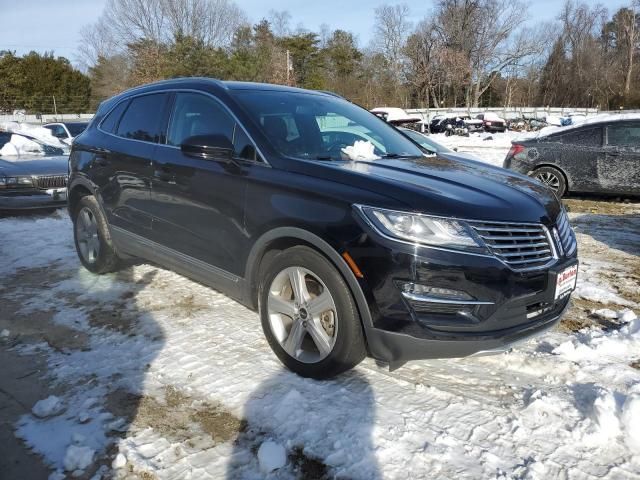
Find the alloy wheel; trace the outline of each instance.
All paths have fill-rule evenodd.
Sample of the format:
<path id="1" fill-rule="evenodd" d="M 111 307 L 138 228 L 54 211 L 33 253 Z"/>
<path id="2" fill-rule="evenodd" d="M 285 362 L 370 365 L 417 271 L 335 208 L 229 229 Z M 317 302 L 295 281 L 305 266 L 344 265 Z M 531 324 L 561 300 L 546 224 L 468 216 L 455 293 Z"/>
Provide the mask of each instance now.
<path id="1" fill-rule="evenodd" d="M 318 276 L 306 268 L 296 266 L 286 268 L 276 275 L 270 286 L 267 301 L 267 307 L 271 331 L 283 349 L 293 358 L 304 363 L 316 363 L 325 359 L 332 351 L 337 338 L 338 320 L 335 302 L 329 290 Z"/>
<path id="2" fill-rule="evenodd" d="M 100 251 L 100 244 L 97 221 L 93 212 L 88 208 L 84 206 L 79 213 L 76 222 L 76 233 L 79 250 L 84 260 L 91 264 L 96 262 Z"/>
<path id="3" fill-rule="evenodd" d="M 560 184 L 560 180 L 553 172 L 546 171 L 535 174 L 535 178 L 549 187 L 556 192 L 559 190 Z"/>

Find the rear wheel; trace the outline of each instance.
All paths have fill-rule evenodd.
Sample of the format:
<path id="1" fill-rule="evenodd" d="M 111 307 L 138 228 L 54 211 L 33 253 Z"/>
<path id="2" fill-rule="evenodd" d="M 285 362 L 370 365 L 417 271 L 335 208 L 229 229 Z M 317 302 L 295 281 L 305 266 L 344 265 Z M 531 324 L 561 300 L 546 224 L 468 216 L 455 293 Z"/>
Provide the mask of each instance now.
<path id="1" fill-rule="evenodd" d="M 558 198 L 562 198 L 566 192 L 567 187 L 564 175 L 558 169 L 551 167 L 545 167 L 547 166 L 536 169 L 532 174 L 533 177 L 553 190 L 556 194 Z"/>
<path id="2" fill-rule="evenodd" d="M 115 251 L 109 232 L 106 220 L 94 196 L 88 195 L 81 198 L 74 211 L 73 217 L 75 246 L 80 260 L 84 267 L 93 273 L 102 274 L 118 270 L 122 264 Z"/>
<path id="3" fill-rule="evenodd" d="M 365 342 L 356 306 L 348 287 L 339 273 L 322 255 L 307 247 L 299 246 L 284 251 L 271 260 L 264 270 L 260 285 L 260 312 L 263 329 L 271 348 L 285 366 L 302 376 L 319 379 L 330 378 L 355 366 L 366 356 Z"/>

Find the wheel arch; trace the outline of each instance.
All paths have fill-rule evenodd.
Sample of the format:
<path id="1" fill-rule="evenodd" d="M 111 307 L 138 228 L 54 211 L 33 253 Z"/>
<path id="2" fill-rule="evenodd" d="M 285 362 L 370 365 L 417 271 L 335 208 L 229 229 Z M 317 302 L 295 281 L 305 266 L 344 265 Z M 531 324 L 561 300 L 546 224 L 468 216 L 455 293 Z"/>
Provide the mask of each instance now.
<path id="1" fill-rule="evenodd" d="M 78 176 L 71 181 L 68 187 L 68 194 L 67 205 L 69 213 L 71 216 L 78 201 L 83 197 L 87 195 L 95 195 L 96 188 L 91 181 L 81 176 Z"/>
<path id="2" fill-rule="evenodd" d="M 311 232 L 297 227 L 279 227 L 264 233 L 254 244 L 248 256 L 245 272 L 246 290 L 246 300 L 253 308 L 258 309 L 258 285 L 260 269 L 269 252 L 282 250 L 296 245 L 305 245 L 321 253 L 340 273 L 347 284 L 358 308 L 366 340 L 368 329 L 373 327 L 369 306 L 363 291 L 355 276 L 346 262 L 334 247 L 323 239 Z"/>

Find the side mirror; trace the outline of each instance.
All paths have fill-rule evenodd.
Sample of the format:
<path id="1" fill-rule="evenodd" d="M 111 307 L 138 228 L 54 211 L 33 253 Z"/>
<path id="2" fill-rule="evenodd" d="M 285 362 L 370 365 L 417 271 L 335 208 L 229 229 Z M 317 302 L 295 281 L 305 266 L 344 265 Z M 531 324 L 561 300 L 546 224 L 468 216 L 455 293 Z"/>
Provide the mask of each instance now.
<path id="1" fill-rule="evenodd" d="M 231 161 L 234 153 L 233 145 L 229 139 L 222 135 L 199 135 L 190 137 L 184 140 L 180 146 L 181 150 L 185 155 L 197 158 L 204 159 L 224 161 Z"/>

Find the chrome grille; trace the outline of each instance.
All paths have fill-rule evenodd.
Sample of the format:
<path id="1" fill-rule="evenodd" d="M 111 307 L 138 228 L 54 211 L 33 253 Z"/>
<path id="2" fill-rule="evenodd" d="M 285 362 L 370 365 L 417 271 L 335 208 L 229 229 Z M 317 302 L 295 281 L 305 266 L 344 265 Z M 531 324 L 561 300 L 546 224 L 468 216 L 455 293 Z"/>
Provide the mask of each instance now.
<path id="1" fill-rule="evenodd" d="M 557 221 L 557 229 L 558 233 L 565 255 L 569 256 L 574 253 L 577 245 L 575 235 L 570 225 L 568 217 L 564 209 L 560 214 Z"/>
<path id="2" fill-rule="evenodd" d="M 37 188 L 42 189 L 62 188 L 66 187 L 67 183 L 67 175 L 55 175 L 51 176 L 42 176 L 34 178 L 34 182 Z"/>
<path id="3" fill-rule="evenodd" d="M 525 271 L 541 269 L 549 265 L 555 260 L 554 253 L 546 228 L 541 225 L 532 224 L 498 223 L 485 222 L 479 223 L 474 222 L 471 225 L 478 234 L 482 238 L 493 254 L 516 271 Z"/>

